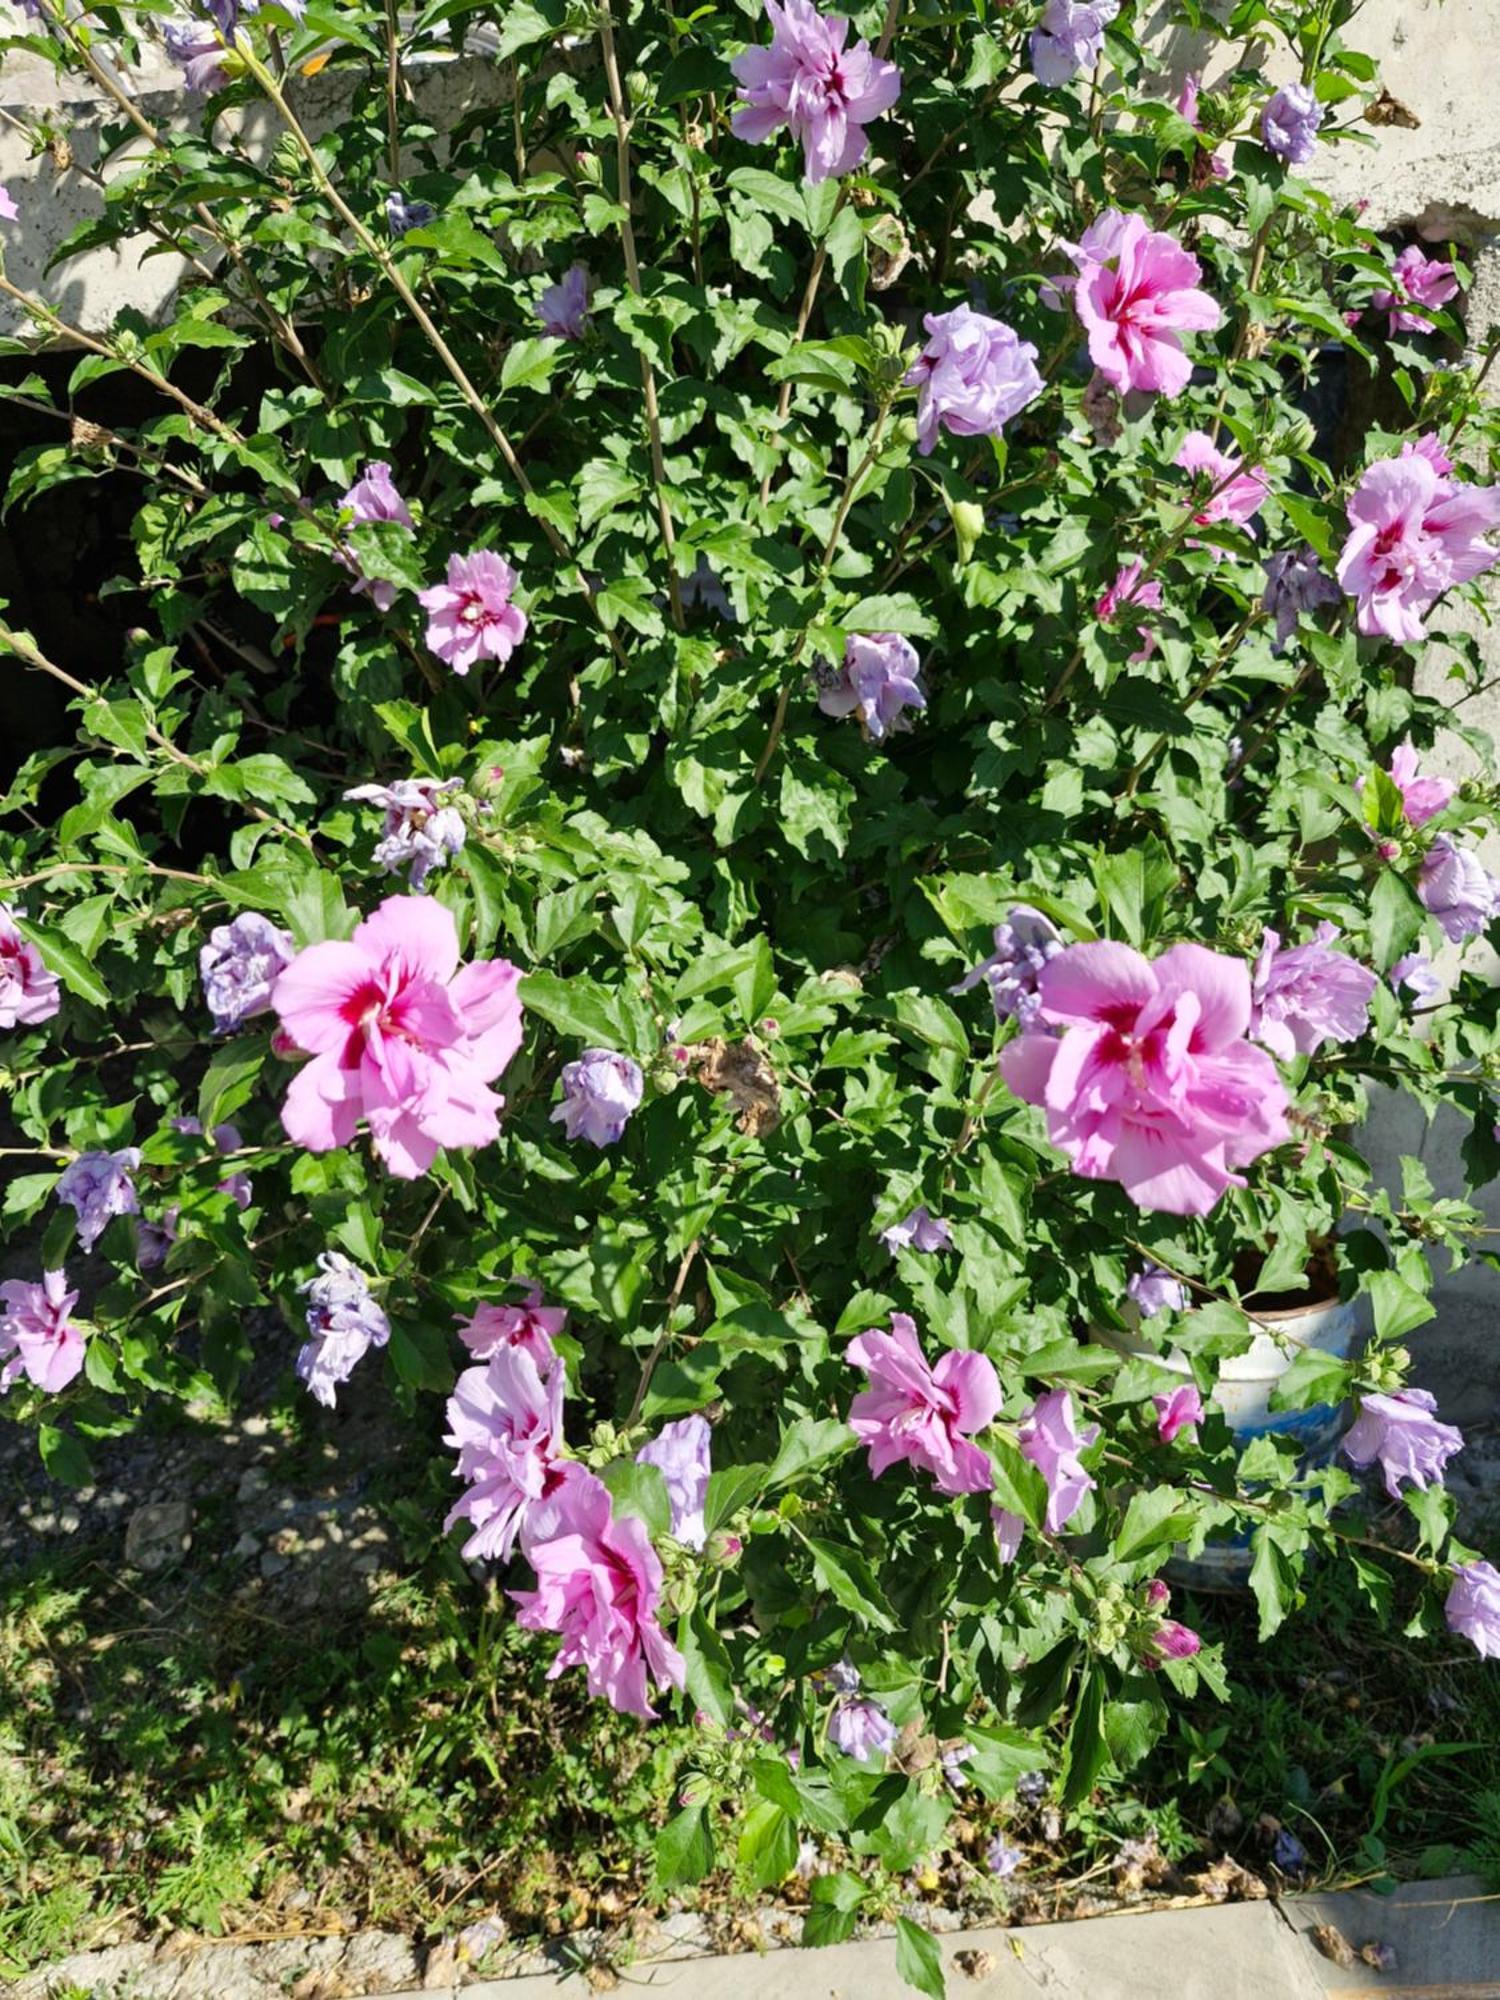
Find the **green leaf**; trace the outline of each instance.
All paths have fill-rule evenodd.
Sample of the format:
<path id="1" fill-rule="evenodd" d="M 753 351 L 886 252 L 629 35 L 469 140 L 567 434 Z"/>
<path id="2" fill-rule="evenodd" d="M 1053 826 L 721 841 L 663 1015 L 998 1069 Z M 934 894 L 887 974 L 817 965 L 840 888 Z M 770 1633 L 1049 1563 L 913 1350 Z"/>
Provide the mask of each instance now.
<path id="1" fill-rule="evenodd" d="M 915 1782 L 907 1784 L 874 1831 L 857 1834 L 854 1844 L 858 1850 L 873 1852 L 894 1872 L 903 1872 L 938 1851 L 955 1806 L 947 1796 L 924 1793 Z"/>
<path id="2" fill-rule="evenodd" d="M 983 1444 L 991 1460 L 994 1474 L 993 1490 L 995 1501 L 1010 1512 L 1018 1515 L 1034 1529 L 1040 1529 L 1045 1521 L 1048 1491 L 1043 1475 L 1022 1453 L 1014 1441 L 993 1430 L 984 1437 Z"/>
<path id="3" fill-rule="evenodd" d="M 388 1352 L 397 1374 L 409 1387 L 441 1393 L 451 1391 L 455 1372 L 449 1353 L 446 1333 L 434 1324 L 407 1317 L 392 1321 Z"/>
<path id="4" fill-rule="evenodd" d="M 1256 1598 L 1260 1614 L 1259 1637 L 1262 1642 L 1275 1633 L 1298 1601 L 1299 1592 L 1296 1572 L 1288 1554 L 1275 1539 L 1269 1525 L 1263 1524 L 1254 1531 L 1252 1542 L 1254 1552 L 1249 1584 Z"/>
<path id="5" fill-rule="evenodd" d="M 765 1475 L 765 1487 L 767 1491 L 798 1478 L 807 1471 L 823 1466 L 853 1449 L 856 1441 L 853 1433 L 842 1419 L 821 1419 L 808 1416 L 797 1419 L 783 1434 L 777 1453 Z"/>
<path id="6" fill-rule="evenodd" d="M 526 388 L 544 391 L 563 353 L 562 343 L 549 335 L 521 339 L 513 343 L 506 353 L 501 372 L 501 389 Z"/>
<path id="7" fill-rule="evenodd" d="M 665 1481 L 659 1467 L 624 1458 L 614 1462 L 601 1475 L 615 1503 L 615 1512 L 642 1519 L 654 1538 L 668 1535 L 671 1527 L 671 1508 Z"/>
<path id="8" fill-rule="evenodd" d="M 754 1782 L 762 1797 L 781 1807 L 791 1817 L 823 1833 L 838 1833 L 847 1825 L 847 1815 L 822 1774 L 815 1777 L 791 1771 L 785 1763 L 762 1757 L 751 1766 Z"/>
<path id="9" fill-rule="evenodd" d="M 812 1555 L 816 1582 L 844 1608 L 878 1631 L 889 1632 L 896 1628 L 896 1620 L 881 1593 L 870 1564 L 858 1551 L 808 1536 L 807 1545 Z"/>
<path id="10" fill-rule="evenodd" d="M 657 1880 L 663 1888 L 695 1884 L 703 1879 L 714 1867 L 714 1842 L 705 1807 L 691 1806 L 678 1812 L 663 1828 L 657 1838 L 655 1852 Z"/>
<path id="11" fill-rule="evenodd" d="M 1129 1561 L 1151 1549 L 1181 1540 L 1192 1528 L 1197 1514 L 1193 1503 L 1177 1487 L 1165 1486 L 1141 1490 L 1132 1495 L 1114 1544 L 1114 1553 L 1121 1561 Z"/>
<path id="12" fill-rule="evenodd" d="M 729 186 L 746 195 L 756 207 L 807 227 L 807 207 L 800 184 L 784 180 L 764 169 L 744 167 L 732 170 L 727 178 Z"/>
<path id="13" fill-rule="evenodd" d="M 735 1697 L 733 1666 L 726 1649 L 701 1609 L 697 1609 L 679 1623 L 678 1645 L 684 1659 L 686 1689 L 696 1708 L 701 1709 L 723 1728 L 733 1727 L 738 1710 Z"/>
<path id="14" fill-rule="evenodd" d="M 712 1473 L 708 1486 L 704 1509 L 706 1533 L 711 1534 L 743 1508 L 753 1503 L 766 1484 L 768 1469 L 764 1464 L 754 1463 L 720 1468 Z"/>
<path id="15" fill-rule="evenodd" d="M 1320 1348 L 1304 1347 L 1297 1354 L 1291 1366 L 1276 1384 L 1269 1399 L 1269 1407 L 1274 1411 L 1304 1410 L 1319 1404 L 1341 1402 L 1347 1392 L 1349 1373 L 1348 1364 L 1338 1356 Z"/>
<path id="16" fill-rule="evenodd" d="M 896 1918 L 897 1943 L 896 1964 L 898 1976 L 910 1986 L 934 2000 L 945 2000 L 946 1986 L 937 1939 L 927 1930 L 904 1916 Z"/>
<path id="17" fill-rule="evenodd" d="M 1109 1763 L 1110 1753 L 1103 1726 L 1104 1680 L 1102 1672 L 1095 1668 L 1086 1674 L 1081 1686 L 1065 1748 L 1065 1779 L 1062 1800 L 1065 1811 L 1079 1806 L 1089 1797 L 1098 1778 Z"/>
<path id="18" fill-rule="evenodd" d="M 852 1935 L 856 1927 L 859 1912 L 870 1892 L 861 1878 L 847 1872 L 815 1877 L 811 1887 L 802 1936 L 804 1945 L 816 1947 L 842 1942 Z"/>
<path id="19" fill-rule="evenodd" d="M 1377 879 L 1371 897 L 1370 914 L 1371 952 L 1376 969 L 1384 973 L 1406 953 L 1422 934 L 1426 920 L 1426 912 L 1411 886 L 1391 868 L 1385 868 Z"/>
<path id="20" fill-rule="evenodd" d="M 778 1804 L 762 1799 L 751 1806 L 744 1820 L 737 1847 L 738 1864 L 747 1873 L 751 1886 L 758 1888 L 775 1888 L 795 1870 L 798 1846 L 796 1822 Z"/>
<path id="21" fill-rule="evenodd" d="M 937 629 L 933 616 L 913 597 L 905 594 L 884 594 L 863 598 L 838 616 L 838 623 L 845 631 L 858 633 L 889 632 L 905 635 L 932 636 Z"/>
<path id="22" fill-rule="evenodd" d="M 67 989 L 89 1003 L 107 1009 L 113 1004 L 110 990 L 86 957 L 58 930 L 37 924 L 17 914 L 12 919 L 23 936 L 40 950 L 46 967 L 56 974 Z"/>
<path id="23" fill-rule="evenodd" d="M 1429 1298 L 1416 1290 L 1394 1271 L 1378 1271 L 1370 1278 L 1368 1287 L 1373 1309 L 1376 1338 L 1382 1342 L 1393 1343 L 1434 1318 L 1437 1310 Z"/>
<path id="24" fill-rule="evenodd" d="M 86 1487 L 94 1481 L 94 1471 L 86 1450 L 74 1434 L 44 1423 L 39 1429 L 38 1441 L 41 1458 L 49 1476 L 61 1483 L 76 1488 Z"/>
<path id="25" fill-rule="evenodd" d="M 520 982 L 520 995 L 524 1008 L 549 1023 L 554 1029 L 591 1047 L 601 1047 L 648 1058 L 654 1051 L 650 1046 L 641 1046 L 640 1028 L 624 995 L 580 974 L 565 979 L 541 970 L 530 973 Z"/>

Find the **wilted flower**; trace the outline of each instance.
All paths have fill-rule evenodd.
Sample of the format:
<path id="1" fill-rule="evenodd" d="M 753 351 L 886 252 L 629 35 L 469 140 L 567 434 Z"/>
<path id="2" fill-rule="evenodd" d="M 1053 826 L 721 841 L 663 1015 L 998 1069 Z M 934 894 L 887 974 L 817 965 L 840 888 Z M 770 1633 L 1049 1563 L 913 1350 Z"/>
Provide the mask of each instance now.
<path id="1" fill-rule="evenodd" d="M 485 550 L 467 556 L 449 555 L 445 582 L 418 592 L 418 601 L 429 614 L 425 638 L 430 650 L 463 677 L 476 663 L 488 658 L 505 665 L 527 631 L 527 615 L 511 601 L 519 577 L 501 555 Z"/>
<path id="2" fill-rule="evenodd" d="M 436 219 L 437 209 L 425 200 L 405 197 L 399 190 L 393 190 L 386 196 L 386 209 L 387 225 L 393 237 L 400 238 L 412 230 L 424 227 Z"/>
<path id="3" fill-rule="evenodd" d="M 226 52 L 223 42 L 210 26 L 196 22 L 167 22 L 162 29 L 162 42 L 168 57 L 182 68 L 187 91 L 194 96 L 206 95 L 224 87 L 229 80 L 224 60 Z"/>
<path id="4" fill-rule="evenodd" d="M 457 1475 L 466 1482 L 466 1490 L 444 1521 L 445 1532 L 462 1520 L 474 1530 L 463 1548 L 464 1557 L 507 1561 L 534 1505 L 557 1495 L 563 1480 L 563 1370 L 554 1368 L 545 1378 L 530 1354 L 520 1345 L 499 1347 L 484 1366 L 463 1371 L 447 1404 L 448 1431 L 444 1441 L 458 1452 Z"/>
<path id="5" fill-rule="evenodd" d="M 933 1217 L 925 1205 L 918 1205 L 899 1221 L 892 1224 L 880 1232 L 880 1241 L 893 1253 L 902 1248 L 911 1248 L 924 1253 L 933 1253 L 952 1248 L 952 1225 L 944 1219 Z"/>
<path id="6" fill-rule="evenodd" d="M 550 1114 L 550 1122 L 562 1122 L 568 1140 L 583 1138 L 600 1148 L 617 1142 L 643 1097 L 644 1081 L 640 1068 L 630 1057 L 604 1049 L 587 1049 L 579 1059 L 565 1065 L 562 1072 L 562 1099 Z"/>
<path id="7" fill-rule="evenodd" d="M 1442 1482 L 1447 1461 L 1465 1447 L 1461 1431 L 1435 1420 L 1436 1400 L 1428 1391 L 1408 1386 L 1388 1394 L 1369 1393 L 1361 1397 L 1358 1417 L 1342 1441 L 1343 1452 L 1361 1470 L 1379 1462 L 1387 1492 L 1393 1500 L 1399 1499 L 1403 1479 L 1420 1489 Z"/>
<path id="8" fill-rule="evenodd" d="M 100 1151 L 82 1153 L 68 1165 L 56 1184 L 56 1199 L 76 1209 L 78 1242 L 85 1253 L 91 1249 L 113 1216 L 139 1213 L 139 1202 L 131 1176 L 142 1160 L 139 1148 L 131 1147 L 114 1152 Z"/>
<path id="9" fill-rule="evenodd" d="M 8 188 L 0 183 L 0 219 L 15 221 L 20 219 L 20 212 L 17 205 Z"/>
<path id="10" fill-rule="evenodd" d="M 994 928 L 995 951 L 971 971 L 951 991 L 957 994 L 968 990 L 982 979 L 988 984 L 997 1021 L 1015 1017 L 1025 1031 L 1036 1025 L 1040 1006 L 1038 982 L 1045 965 L 1064 949 L 1064 940 L 1054 924 L 1039 911 L 1025 904 L 1012 907 L 1006 920 Z"/>
<path id="11" fill-rule="evenodd" d="M 870 738 L 880 742 L 891 729 L 909 727 L 901 718 L 904 708 L 926 709 L 926 695 L 920 677 L 920 662 L 914 647 L 898 633 L 848 634 L 841 674 L 819 689 L 818 704 L 824 713 L 840 718 L 857 712 Z"/>
<path id="12" fill-rule="evenodd" d="M 70 1318 L 79 1294 L 67 1288 L 65 1272 L 55 1270 L 44 1272 L 41 1284 L 11 1280 L 0 1285 L 0 1392 L 7 1390 L 22 1373 L 43 1392 L 56 1393 L 68 1385 L 84 1365 L 86 1346 L 83 1332 Z"/>
<path id="13" fill-rule="evenodd" d="M 1297 1055 L 1311 1055 L 1327 1041 L 1346 1044 L 1359 1040 L 1368 1026 L 1369 1004 L 1379 982 L 1376 974 L 1345 953 L 1329 948 L 1340 933 L 1332 923 L 1322 922 L 1310 943 L 1283 950 L 1279 934 L 1267 925 L 1252 976 L 1253 1014 L 1249 1034 L 1285 1062 Z"/>
<path id="14" fill-rule="evenodd" d="M 211 931 L 208 942 L 200 948 L 199 965 L 205 1000 L 218 1031 L 228 1033 L 247 1019 L 270 1010 L 274 982 L 296 955 L 296 947 L 290 935 L 258 912 L 245 912 Z"/>
<path id="15" fill-rule="evenodd" d="M 1434 970 L 1431 962 L 1424 953 L 1412 953 L 1402 957 L 1391 967 L 1388 977 L 1394 991 L 1404 986 L 1417 1000 L 1434 999 L 1444 991 L 1443 982 Z"/>
<path id="16" fill-rule="evenodd" d="M 0 903 L 0 1030 L 35 1025 L 58 1013 L 60 1005 L 59 981 L 45 964 L 39 949 L 21 935 L 10 910 Z"/>
<path id="17" fill-rule="evenodd" d="M 335 1407 L 337 1387 L 347 1381 L 356 1365 L 372 1347 L 385 1347 L 391 1333 L 387 1316 L 373 1297 L 364 1273 L 339 1251 L 324 1251 L 317 1256 L 318 1275 L 298 1288 L 308 1301 L 305 1314 L 310 1337 L 296 1356 L 295 1373 L 324 1407 Z"/>
<path id="18" fill-rule="evenodd" d="M 764 141 L 784 127 L 803 148 L 806 178 L 813 184 L 851 171 L 864 157 L 869 146 L 865 126 L 893 106 L 900 95 L 901 73 L 895 65 L 875 55 L 864 39 L 846 49 L 847 19 L 822 16 L 808 0 L 766 0 L 766 13 L 772 29 L 771 45 L 747 47 L 730 65 L 739 86 L 740 106 L 730 119 L 733 134 L 753 145 Z"/>
<path id="19" fill-rule="evenodd" d="M 853 1339 L 845 1350 L 845 1360 L 869 1374 L 871 1386 L 854 1397 L 849 1414 L 850 1427 L 869 1448 L 871 1473 L 877 1478 L 894 1464 L 908 1461 L 931 1474 L 940 1492 L 951 1494 L 987 1491 L 993 1485 L 993 1471 L 987 1454 L 968 1439 L 991 1423 L 1004 1400 L 990 1359 L 972 1351 L 948 1349 L 933 1369 L 923 1355 L 911 1316 L 893 1312 L 890 1334 L 873 1329 Z"/>
<path id="20" fill-rule="evenodd" d="M 1316 152 L 1318 132 L 1322 121 L 1322 111 L 1312 87 L 1295 81 L 1279 89 L 1266 104 L 1261 117 L 1262 140 L 1268 150 L 1289 166 L 1300 167 L 1308 163 Z"/>
<path id="21" fill-rule="evenodd" d="M 933 451 L 940 428 L 958 436 L 1001 435 L 1005 424 L 1043 391 L 1044 383 L 1036 368 L 1037 348 L 1019 338 L 1011 327 L 964 304 L 943 313 L 924 316 L 927 339 L 921 354 L 903 378 L 905 385 L 919 388 L 918 444 L 924 455 Z"/>
<path id="22" fill-rule="evenodd" d="M 1277 552 L 1265 558 L 1264 565 L 1267 581 L 1262 601 L 1263 607 L 1275 619 L 1275 640 L 1272 651 L 1282 652 L 1295 632 L 1300 614 L 1340 603 L 1342 594 L 1337 584 L 1322 568 L 1316 553 L 1310 547 L 1297 550 Z"/>
<path id="23" fill-rule="evenodd" d="M 1008 1845 L 1002 1836 L 998 1834 L 991 1839 L 986 1849 L 986 1860 L 991 1874 L 998 1879 L 1005 1880 L 1014 1875 L 1025 1859 L 1024 1851 Z"/>
<path id="24" fill-rule="evenodd" d="M 537 316 L 545 334 L 562 339 L 580 340 L 589 330 L 589 272 L 583 264 L 575 262 L 558 282 L 546 288 L 537 302 Z"/>
<path id="25" fill-rule="evenodd" d="M 467 833 L 463 816 L 454 805 L 443 803 L 464 788 L 460 779 L 441 781 L 430 778 L 401 779 L 388 786 L 372 784 L 346 790 L 344 798 L 380 805 L 385 815 L 382 837 L 374 849 L 374 860 L 390 873 L 409 865 L 409 884 L 414 891 L 421 888 L 431 870 L 462 850 Z"/>
<path id="26" fill-rule="evenodd" d="M 637 1463 L 653 1466 L 662 1473 L 671 1509 L 671 1534 L 676 1540 L 695 1550 L 703 1549 L 706 1539 L 704 1508 L 711 1472 L 711 1428 L 700 1413 L 664 1425 L 655 1439 L 636 1452 Z"/>
<path id="27" fill-rule="evenodd" d="M 1304 1845 L 1289 1829 L 1282 1827 L 1277 1830 L 1271 1849 L 1271 1862 L 1282 1874 L 1293 1875 L 1304 1873 L 1308 1866 L 1308 1856 Z"/>
<path id="28" fill-rule="evenodd" d="M 1484 931 L 1500 907 L 1500 885 L 1473 852 L 1458 847 L 1446 833 L 1438 834 L 1422 861 L 1416 886 L 1421 902 L 1435 918 L 1449 941 L 1456 943 Z"/>
<path id="29" fill-rule="evenodd" d="M 1392 288 L 1376 291 L 1371 302 L 1376 309 L 1389 312 L 1389 332 L 1429 332 L 1432 327 L 1431 315 L 1419 309 L 1441 307 L 1456 297 L 1460 289 L 1454 268 L 1450 263 L 1426 257 L 1418 246 L 1413 244 L 1403 249 L 1394 262 Z"/>

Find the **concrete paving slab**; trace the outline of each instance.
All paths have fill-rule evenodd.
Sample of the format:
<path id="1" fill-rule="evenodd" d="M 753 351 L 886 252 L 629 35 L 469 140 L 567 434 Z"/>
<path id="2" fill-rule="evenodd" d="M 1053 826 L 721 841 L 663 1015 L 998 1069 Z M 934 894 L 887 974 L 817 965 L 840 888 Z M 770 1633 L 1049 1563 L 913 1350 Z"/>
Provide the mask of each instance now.
<path id="1" fill-rule="evenodd" d="M 1287 1898 L 1280 1905 L 1325 1992 L 1347 2000 L 1500 2000 L 1500 1893 L 1487 1892 L 1482 1879 L 1476 1877 L 1406 1885 L 1389 1897 L 1357 1890 Z M 1389 1948 L 1395 1957 L 1391 1970 L 1383 1973 L 1361 1959 L 1346 1965 L 1327 1959 L 1312 1941 L 1318 1926 L 1331 1926 L 1355 1951 L 1371 1940 Z"/>
<path id="2" fill-rule="evenodd" d="M 1479 1877 L 1405 1886 L 1390 1896 L 1346 1890 L 1256 1903 L 1141 1912 L 1056 1924 L 950 1933 L 939 1938 L 950 2000 L 1226 2000 L 1500 2000 L 1500 1894 L 1488 1893 Z M 883 1937 L 817 1950 L 790 1948 L 728 1957 L 638 1961 L 620 1969 L 621 1988 L 684 2000 L 910 2000 L 912 1990 L 898 1977 L 895 1941 Z M 599 1990 L 584 1973 L 524 1975 L 463 1987 L 464 2000 L 592 2000 Z M 1352 1963 L 1341 1964 L 1318 1949 L 1312 1933 L 1326 1926 L 1347 1944 Z M 1394 1959 L 1386 1972 L 1356 1956 L 1364 1944 L 1384 1946 Z M 389 1996 L 387 2000 L 429 2000 L 431 1987 Z"/>
<path id="3" fill-rule="evenodd" d="M 996 1928 L 948 1934 L 939 1940 L 951 2000 L 1148 2000 L 1322 2000 L 1324 1989 L 1301 1941 L 1271 1903 L 1255 1903 L 1121 1916 L 1011 1930 Z M 787 1948 L 768 1953 L 656 1963 L 638 1961 L 620 1973 L 622 1989 L 685 2000 L 912 2000 L 912 1990 L 897 1974 L 895 1942 L 884 1938 L 810 1950 Z M 596 2000 L 597 1989 L 581 1974 L 520 1976 L 463 1987 L 463 2000 Z M 389 2000 L 430 2000 L 430 1992 L 412 1991 Z"/>

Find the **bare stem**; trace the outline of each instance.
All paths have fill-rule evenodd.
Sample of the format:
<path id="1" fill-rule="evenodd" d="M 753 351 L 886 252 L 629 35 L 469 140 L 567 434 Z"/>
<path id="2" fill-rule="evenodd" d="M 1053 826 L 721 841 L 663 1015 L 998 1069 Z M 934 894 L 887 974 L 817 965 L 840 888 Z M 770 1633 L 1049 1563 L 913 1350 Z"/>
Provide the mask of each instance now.
<path id="1" fill-rule="evenodd" d="M 866 451 L 856 468 L 847 477 L 820 561 L 815 587 L 826 581 L 849 513 L 860 484 L 877 459 L 889 410 L 887 405 L 879 413 Z M 784 729 L 794 674 L 807 642 L 809 628 L 805 626 L 799 634 L 788 660 L 788 672 L 781 688 L 767 741 L 753 775 L 753 783 L 759 787 L 774 757 Z"/>
<path id="2" fill-rule="evenodd" d="M 30 668 L 45 673 L 88 702 L 104 701 L 101 691 L 80 681 L 43 655 L 28 635 L 16 632 L 0 621 L 0 650 L 12 654 Z M 201 778 L 210 776 L 209 768 L 179 748 L 151 721 L 143 720 L 144 734 L 172 761 Z M 246 800 L 243 807 L 251 816 L 310 847 L 312 836 L 304 829 L 284 822 Z M 184 877 L 191 880 L 205 881 L 210 878 Z"/>
<path id="3" fill-rule="evenodd" d="M 631 120 L 628 115 L 618 63 L 609 0 L 601 0 L 598 16 L 603 65 L 616 138 L 617 197 L 621 212 L 619 229 L 629 288 L 638 299 L 643 296 L 633 224 L 633 190 L 630 157 Z M 675 554 L 675 532 L 666 490 L 667 486 L 655 376 L 648 354 L 640 347 L 638 355 L 649 444 L 653 488 L 666 561 L 669 602 L 674 626 L 681 632 L 685 625 Z"/>
<path id="4" fill-rule="evenodd" d="M 295 116 L 277 80 L 246 45 L 239 49 L 248 69 L 277 110 L 306 165 L 317 191 L 376 263 L 491 440 L 524 500 L 534 501 L 536 492 L 505 432 L 384 245 L 378 241 L 350 207 L 324 167 L 308 135 Z M 630 664 L 617 635 L 608 629 L 600 612 L 596 592 L 578 567 L 574 554 L 555 526 L 538 510 L 532 514 L 556 555 L 575 569 L 580 588 L 619 665 Z"/>
<path id="5" fill-rule="evenodd" d="M 385 100 L 389 172 L 393 187 L 399 188 L 401 176 L 401 154 L 399 105 L 401 80 L 400 35 L 398 0 L 386 0 L 386 59 Z"/>
<path id="6" fill-rule="evenodd" d="M 666 1303 L 663 1328 L 647 1357 L 624 1428 L 627 1432 L 634 1427 L 640 1416 L 654 1371 L 672 1336 L 671 1320 L 684 1290 L 688 1275 L 699 1248 L 699 1239 L 695 1238 L 688 1246 L 680 1262 Z"/>
<path id="7" fill-rule="evenodd" d="M 813 312 L 827 259 L 827 238 L 847 198 L 847 183 L 841 183 L 827 232 L 818 245 L 799 309 L 793 344 L 798 345 L 803 341 Z M 784 424 L 789 413 L 793 384 L 789 378 L 782 383 L 777 401 L 776 418 L 778 428 Z M 768 471 L 763 480 L 759 495 L 759 503 L 763 508 L 768 502 L 774 472 Z"/>

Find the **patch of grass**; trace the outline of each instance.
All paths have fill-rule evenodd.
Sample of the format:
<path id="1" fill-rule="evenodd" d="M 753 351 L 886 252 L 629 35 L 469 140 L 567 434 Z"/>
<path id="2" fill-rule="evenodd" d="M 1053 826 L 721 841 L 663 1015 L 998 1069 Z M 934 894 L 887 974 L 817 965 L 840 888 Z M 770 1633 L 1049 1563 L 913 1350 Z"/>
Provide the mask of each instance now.
<path id="1" fill-rule="evenodd" d="M 327 1932 L 368 1924 L 432 1938 L 499 1909 L 514 1932 L 560 1937 L 592 1924 L 617 1925 L 653 1901 L 654 1838 L 703 1739 L 696 1729 L 664 1723 L 648 1731 L 587 1698 L 579 1675 L 546 1682 L 552 1642 L 521 1631 L 497 1589 L 478 1602 L 471 1578 L 431 1529 L 442 1510 L 394 1472 L 382 1501 L 406 1544 L 407 1573 L 357 1610 L 274 1615 L 263 1596 L 209 1560 L 143 1579 L 120 1572 L 115 1551 L 83 1548 L 0 1579 L 0 1862 L 20 1888 L 0 1909 L 0 1978 L 114 1936 L 190 1932 Z M 1064 1821 L 1044 1805 L 993 1812 L 966 1794 L 948 1858 L 918 1870 L 900 1889 L 999 1910 L 1019 1890 L 989 1883 L 982 1853 L 997 1823 L 1027 1847 L 1027 1882 L 1060 1911 L 1070 1886 L 1122 1884 L 1118 1855 L 1143 1844 L 1185 1870 L 1224 1845 L 1265 1873 L 1277 1829 L 1290 1829 L 1307 1850 L 1310 1879 L 1382 1878 L 1478 1867 L 1500 1876 L 1500 1684 L 1464 1646 L 1401 1638 L 1398 1614 L 1383 1631 L 1336 1570 L 1313 1574 L 1306 1613 L 1261 1647 L 1248 1599 L 1180 1600 L 1181 1616 L 1226 1642 L 1235 1680 L 1231 1704 L 1187 1703 L 1150 1758 Z M 687 1897 L 707 1910 L 745 1910 L 744 1885 L 716 1875 Z"/>

